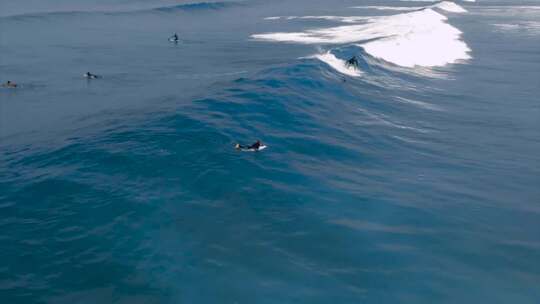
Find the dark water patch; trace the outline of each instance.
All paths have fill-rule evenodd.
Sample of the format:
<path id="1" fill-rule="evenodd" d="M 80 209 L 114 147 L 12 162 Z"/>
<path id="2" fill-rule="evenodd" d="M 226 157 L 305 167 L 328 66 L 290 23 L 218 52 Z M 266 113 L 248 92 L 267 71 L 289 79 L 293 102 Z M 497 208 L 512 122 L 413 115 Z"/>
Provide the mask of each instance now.
<path id="1" fill-rule="evenodd" d="M 84 11 L 75 10 L 71 11 L 59 11 L 47 12 L 31 13 L 27 13 L 16 15 L 4 16 L 0 17 L 1 22 L 13 21 L 18 22 L 27 21 L 31 21 L 48 20 L 58 18 L 79 18 L 87 16 L 90 16 L 98 14 L 106 14 L 106 11 Z"/>
<path id="2" fill-rule="evenodd" d="M 240 3 L 236 2 L 198 2 L 196 3 L 190 3 L 171 6 L 162 7 L 153 9 L 153 10 L 161 12 L 189 11 L 192 12 L 210 10 L 220 10 L 231 7 L 240 6 Z"/>
<path id="3" fill-rule="evenodd" d="M 122 9 L 118 8 L 106 9 L 70 10 L 37 12 L 17 14 L 14 15 L 0 16 L 0 21 L 21 21 L 38 20 L 54 18 L 78 18 L 88 16 L 100 15 L 117 16 L 122 16 L 145 13 L 154 11 L 161 12 L 171 12 L 184 11 L 188 12 L 209 11 L 215 11 L 243 5 L 240 2 L 200 2 L 190 3 L 168 6 L 157 7 L 141 9 Z"/>

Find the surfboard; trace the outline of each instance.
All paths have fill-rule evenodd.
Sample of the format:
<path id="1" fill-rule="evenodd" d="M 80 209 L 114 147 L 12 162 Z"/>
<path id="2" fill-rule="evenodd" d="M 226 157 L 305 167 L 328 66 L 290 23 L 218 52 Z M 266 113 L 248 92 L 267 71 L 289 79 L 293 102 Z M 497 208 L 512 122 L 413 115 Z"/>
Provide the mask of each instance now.
<path id="1" fill-rule="evenodd" d="M 244 148 L 240 149 L 240 151 L 247 152 L 256 152 L 266 149 L 267 147 L 266 145 L 262 145 L 258 148 L 260 149 L 254 149 L 250 148 L 252 149 Z"/>

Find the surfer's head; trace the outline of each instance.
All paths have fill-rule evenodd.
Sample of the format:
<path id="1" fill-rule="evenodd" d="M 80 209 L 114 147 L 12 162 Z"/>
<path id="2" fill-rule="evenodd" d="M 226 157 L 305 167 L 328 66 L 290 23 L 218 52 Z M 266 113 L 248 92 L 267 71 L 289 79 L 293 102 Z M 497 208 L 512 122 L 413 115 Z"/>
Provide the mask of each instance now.
<path id="1" fill-rule="evenodd" d="M 236 149 L 240 149 L 240 145 L 238 142 L 235 146 Z"/>

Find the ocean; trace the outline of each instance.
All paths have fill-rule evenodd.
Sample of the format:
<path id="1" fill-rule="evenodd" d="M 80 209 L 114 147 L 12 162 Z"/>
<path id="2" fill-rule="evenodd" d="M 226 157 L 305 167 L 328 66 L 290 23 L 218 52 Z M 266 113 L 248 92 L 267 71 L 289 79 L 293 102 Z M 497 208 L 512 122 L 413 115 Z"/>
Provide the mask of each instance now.
<path id="1" fill-rule="evenodd" d="M 171 0 L 0 0 L 0 82 L 17 82 L 18 88 L 0 88 L 0 303 L 121 303 L 313 303 L 540 303 L 540 1 L 496 0 L 459 1 L 335 0 L 256 0 L 211 2 Z M 236 143 L 248 145 L 258 140 L 268 146 L 264 151 L 245 152 L 234 149 Z M 97 73 L 99 79 L 84 79 L 85 72 Z M 354 55 L 358 67 L 346 64 Z M 167 41 L 176 32 L 180 42 Z"/>

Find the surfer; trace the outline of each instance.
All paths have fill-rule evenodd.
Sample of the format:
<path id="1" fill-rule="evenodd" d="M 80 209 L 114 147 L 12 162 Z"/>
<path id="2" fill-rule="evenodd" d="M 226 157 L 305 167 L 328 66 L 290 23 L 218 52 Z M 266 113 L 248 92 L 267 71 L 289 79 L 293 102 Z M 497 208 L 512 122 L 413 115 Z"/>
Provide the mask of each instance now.
<path id="1" fill-rule="evenodd" d="M 17 84 L 12 82 L 8 80 L 5 84 L 1 85 L 4 87 L 9 88 L 16 88 L 17 86 Z"/>
<path id="2" fill-rule="evenodd" d="M 356 57 L 357 56 L 353 56 L 353 57 L 346 61 L 346 63 L 347 67 L 351 67 L 351 66 L 355 68 L 358 68 L 358 61 Z"/>
<path id="3" fill-rule="evenodd" d="M 90 72 L 86 72 L 84 75 L 85 78 L 90 79 L 95 79 L 99 78 L 99 76 L 91 73 Z"/>
<path id="4" fill-rule="evenodd" d="M 179 39 L 177 33 L 173 33 L 175 34 L 173 35 L 169 38 L 169 41 L 174 42 L 178 42 Z"/>
<path id="5" fill-rule="evenodd" d="M 258 139 L 256 142 L 251 145 L 247 146 L 242 145 L 238 143 L 235 146 L 236 149 L 241 150 L 251 150 L 258 151 L 263 145 Z"/>

